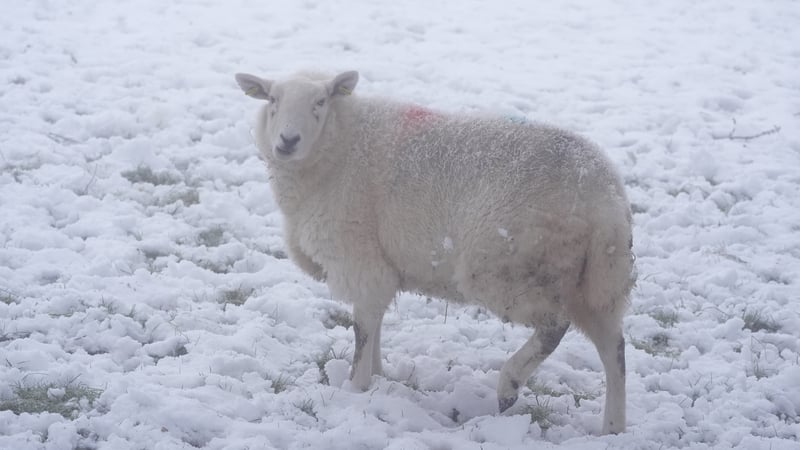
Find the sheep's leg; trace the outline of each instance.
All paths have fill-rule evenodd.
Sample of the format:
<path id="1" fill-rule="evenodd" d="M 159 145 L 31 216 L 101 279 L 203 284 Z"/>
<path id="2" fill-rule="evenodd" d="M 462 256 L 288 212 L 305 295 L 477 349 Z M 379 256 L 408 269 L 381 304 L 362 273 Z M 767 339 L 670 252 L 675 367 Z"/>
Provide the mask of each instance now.
<path id="1" fill-rule="evenodd" d="M 568 320 L 559 318 L 548 322 L 537 325 L 534 335 L 506 362 L 501 371 L 497 389 L 499 409 L 502 413 L 516 402 L 520 385 L 525 383 L 538 365 L 552 353 L 560 342 L 570 325 Z"/>
<path id="2" fill-rule="evenodd" d="M 380 344 L 381 340 L 381 333 L 383 314 L 380 318 L 375 333 L 375 339 L 376 345 L 373 346 L 372 363 L 372 375 L 382 375 L 383 373 L 382 369 L 381 350 Z"/>
<path id="3" fill-rule="evenodd" d="M 584 330 L 596 347 L 604 367 L 606 378 L 606 398 L 602 431 L 603 434 L 624 432 L 626 424 L 625 353 L 625 341 L 622 334 L 621 323 L 617 323 L 612 326 L 601 326 L 606 321 L 598 320 L 593 327 Z"/>
<path id="4" fill-rule="evenodd" d="M 399 284 L 399 278 L 395 270 L 373 255 L 354 254 L 344 259 L 350 263 L 333 265 L 327 275 L 328 286 L 334 298 L 350 301 L 353 305 L 353 326 L 355 341 L 350 379 L 353 387 L 364 391 L 369 387 L 372 374 L 381 374 L 380 345 L 380 330 L 384 313 L 397 291 Z"/>
<path id="5" fill-rule="evenodd" d="M 377 312 L 374 304 L 366 307 L 356 304 L 353 309 L 354 320 L 355 346 L 351 375 L 351 383 L 358 389 L 365 390 L 369 387 L 372 374 L 381 375 L 380 344 L 380 330 L 384 311 L 383 307 Z"/>
<path id="6" fill-rule="evenodd" d="M 324 269 L 320 265 L 316 263 L 296 245 L 287 239 L 288 246 L 287 247 L 288 254 L 291 260 L 304 272 L 318 281 L 324 281 L 325 277 Z"/>

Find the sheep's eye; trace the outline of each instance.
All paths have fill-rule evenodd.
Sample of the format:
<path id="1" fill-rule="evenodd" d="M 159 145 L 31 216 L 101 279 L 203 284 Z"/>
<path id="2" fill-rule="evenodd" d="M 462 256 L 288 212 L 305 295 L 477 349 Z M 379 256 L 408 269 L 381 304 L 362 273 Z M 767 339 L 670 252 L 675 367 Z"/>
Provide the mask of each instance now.
<path id="1" fill-rule="evenodd" d="M 325 100 L 324 98 L 319 100 L 316 103 L 316 105 L 321 107 L 324 106 L 325 102 Z"/>

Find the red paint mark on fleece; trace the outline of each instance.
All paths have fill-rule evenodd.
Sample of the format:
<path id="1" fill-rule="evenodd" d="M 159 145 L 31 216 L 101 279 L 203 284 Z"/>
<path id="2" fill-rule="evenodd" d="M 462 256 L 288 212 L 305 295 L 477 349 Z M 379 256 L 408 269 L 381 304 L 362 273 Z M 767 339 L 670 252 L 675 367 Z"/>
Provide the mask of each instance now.
<path id="1" fill-rule="evenodd" d="M 411 106 L 404 112 L 403 116 L 404 120 L 404 124 L 408 126 L 417 126 L 427 122 L 431 118 L 436 116 L 438 114 L 428 109 L 416 106 Z"/>

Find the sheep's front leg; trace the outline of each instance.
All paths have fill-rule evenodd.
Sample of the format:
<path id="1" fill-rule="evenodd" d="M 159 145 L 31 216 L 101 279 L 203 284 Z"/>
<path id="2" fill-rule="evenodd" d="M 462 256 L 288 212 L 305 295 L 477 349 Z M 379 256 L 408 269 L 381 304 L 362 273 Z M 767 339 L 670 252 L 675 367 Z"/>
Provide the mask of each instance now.
<path id="1" fill-rule="evenodd" d="M 372 375 L 383 375 L 382 365 L 381 350 L 380 346 L 381 338 L 380 339 L 382 323 L 383 316 L 382 315 L 376 330 L 375 337 L 375 341 L 377 344 L 373 346 L 372 367 Z"/>
<path id="2" fill-rule="evenodd" d="M 325 281 L 325 273 L 323 268 L 302 251 L 298 245 L 291 239 L 287 239 L 287 250 L 289 258 L 293 262 L 304 272 L 318 281 Z"/>
<path id="3" fill-rule="evenodd" d="M 356 304 L 353 309 L 354 321 L 355 345 L 351 375 L 351 380 L 354 387 L 365 390 L 369 387 L 372 375 L 382 375 L 380 351 L 380 331 L 384 310 L 375 311 L 375 305 L 360 305 Z"/>
<path id="4" fill-rule="evenodd" d="M 393 298 L 399 286 L 399 278 L 393 269 L 379 260 L 364 257 L 352 259 L 362 264 L 342 265 L 342 269 L 347 268 L 347 272 L 335 271 L 328 276 L 328 284 L 335 297 L 352 302 L 355 340 L 351 378 L 352 385 L 358 389 L 365 390 L 369 387 L 372 375 L 380 375 L 382 372 L 380 352 L 380 331 L 384 313 Z"/>
<path id="5" fill-rule="evenodd" d="M 568 320 L 559 318 L 542 324 L 537 324 L 534 335 L 508 360 L 501 370 L 497 391 L 498 395 L 498 405 L 501 413 L 510 407 L 516 402 L 520 386 L 525 383 L 539 364 L 553 352 L 560 342 L 571 324 Z"/>

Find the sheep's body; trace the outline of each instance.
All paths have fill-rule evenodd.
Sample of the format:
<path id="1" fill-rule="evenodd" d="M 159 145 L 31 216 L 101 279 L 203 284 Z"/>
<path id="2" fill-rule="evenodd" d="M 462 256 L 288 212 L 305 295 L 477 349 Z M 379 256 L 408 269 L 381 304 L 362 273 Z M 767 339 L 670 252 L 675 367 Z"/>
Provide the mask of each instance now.
<path id="1" fill-rule="evenodd" d="M 450 300 L 482 304 L 502 319 L 536 327 L 536 335 L 503 367 L 497 392 L 501 411 L 509 407 L 534 368 L 556 347 L 571 321 L 595 342 L 607 371 L 608 389 L 604 432 L 618 432 L 624 430 L 624 344 L 620 326 L 632 282 L 631 217 L 623 186 L 610 163 L 595 145 L 571 133 L 545 125 L 516 123 L 509 120 L 443 114 L 388 100 L 333 95 L 325 121 L 308 158 L 288 164 L 275 156 L 276 138 L 267 131 L 273 105 L 263 107 L 256 129 L 257 144 L 268 161 L 273 192 L 285 217 L 286 241 L 290 256 L 307 274 L 326 280 L 334 297 L 354 303 L 356 346 L 351 379 L 354 385 L 363 389 L 369 386 L 371 375 L 380 373 L 379 329 L 384 311 L 397 291 L 413 291 Z"/>

